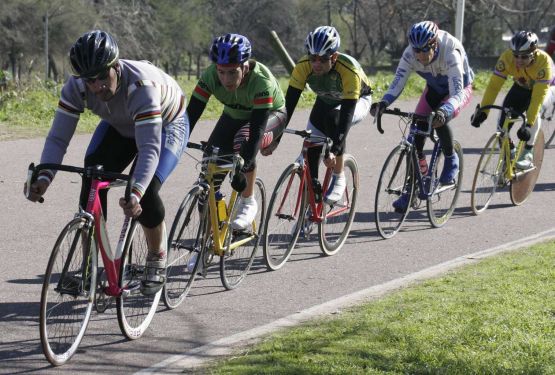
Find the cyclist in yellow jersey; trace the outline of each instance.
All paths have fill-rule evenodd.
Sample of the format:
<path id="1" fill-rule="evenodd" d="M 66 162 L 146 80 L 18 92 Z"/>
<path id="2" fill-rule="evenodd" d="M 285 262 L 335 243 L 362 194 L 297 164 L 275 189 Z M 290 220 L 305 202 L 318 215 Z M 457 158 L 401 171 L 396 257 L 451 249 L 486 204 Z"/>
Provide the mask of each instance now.
<path id="1" fill-rule="evenodd" d="M 353 57 L 339 52 L 340 38 L 336 28 L 329 26 L 320 26 L 308 34 L 305 43 L 307 54 L 300 59 L 294 68 L 285 99 L 289 122 L 303 90 L 307 84 L 318 95 L 311 112 L 307 129 L 311 129 L 314 135 L 327 136 L 331 138 L 333 142 L 330 154 L 324 161 L 326 167 L 333 167 L 334 171 L 325 201 L 330 204 L 337 202 L 341 197 L 345 189 L 346 181 L 343 169 L 343 154 L 345 150 L 346 139 L 350 126 L 359 122 L 367 116 L 370 108 L 372 90 L 368 79 L 360 65 Z M 309 149 L 307 162 L 310 168 L 311 176 L 316 179 L 318 175 L 318 161 L 321 150 L 318 146 Z"/>
<path id="2" fill-rule="evenodd" d="M 533 148 L 536 135 L 540 127 L 540 110 L 543 102 L 549 99 L 549 86 L 554 84 L 553 63 L 549 55 L 544 51 L 538 49 L 538 39 L 535 33 L 526 31 L 518 31 L 511 39 L 510 49 L 502 53 L 498 60 L 479 107 L 493 104 L 501 88 L 508 76 L 512 76 L 514 83 L 503 101 L 503 106 L 512 108 L 522 112 L 526 111 L 527 123 L 520 127 L 517 133 L 518 138 L 527 142 L 524 150 L 517 161 L 516 166 L 521 169 L 530 169 L 533 165 Z M 474 127 L 478 127 L 487 117 L 488 111 L 478 111 L 472 116 L 471 123 Z"/>

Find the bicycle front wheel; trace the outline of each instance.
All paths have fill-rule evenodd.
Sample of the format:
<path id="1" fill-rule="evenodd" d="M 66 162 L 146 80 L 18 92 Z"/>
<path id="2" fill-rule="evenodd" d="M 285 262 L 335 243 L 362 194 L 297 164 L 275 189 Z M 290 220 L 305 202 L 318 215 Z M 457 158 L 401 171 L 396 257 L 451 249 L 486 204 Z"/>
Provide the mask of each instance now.
<path id="1" fill-rule="evenodd" d="M 202 211 L 205 211 L 207 204 L 198 204 L 203 191 L 199 186 L 195 186 L 188 193 L 183 200 L 179 208 L 175 217 L 168 237 L 166 281 L 163 291 L 163 300 L 165 305 L 170 309 L 174 309 L 182 303 L 191 288 L 196 276 L 196 272 L 193 272 L 194 266 L 204 244 L 204 229 Z"/>
<path id="2" fill-rule="evenodd" d="M 154 295 L 143 295 L 140 290 L 142 281 L 144 276 L 146 259 L 148 252 L 148 245 L 141 225 L 136 220 L 132 220 L 130 224 L 131 226 L 128 232 L 121 260 L 119 280 L 119 286 L 123 289 L 122 293 L 117 299 L 117 310 L 118 322 L 122 333 L 129 339 L 136 339 L 142 336 L 148 327 L 156 311 L 162 291 L 161 290 Z"/>
<path id="3" fill-rule="evenodd" d="M 286 263 L 292 252 L 295 246 L 302 228 L 303 216 L 303 208 L 306 200 L 306 196 L 301 189 L 303 174 L 302 168 L 297 164 L 290 164 L 283 172 L 277 182 L 268 206 L 268 214 L 264 223 L 263 246 L 263 253 L 268 270 L 278 270 Z"/>
<path id="4" fill-rule="evenodd" d="M 542 166 L 544 151 L 544 134 L 541 128 L 538 132 L 534 146 L 533 169 L 529 171 L 519 172 L 517 174 L 511 181 L 510 188 L 510 196 L 511 200 L 514 205 L 520 205 L 525 202 L 535 187 Z"/>
<path id="5" fill-rule="evenodd" d="M 74 355 L 85 333 L 91 314 L 96 289 L 97 267 L 97 254 L 92 237 L 93 230 L 88 228 L 86 220 L 77 218 L 67 224 L 60 234 L 52 251 L 45 273 L 41 296 L 40 309 L 40 336 L 43 352 L 48 361 L 55 366 L 63 365 Z"/>
<path id="6" fill-rule="evenodd" d="M 414 193 L 413 166 L 410 150 L 406 145 L 398 145 L 388 156 L 382 168 L 377 186 L 375 198 L 375 221 L 378 232 L 382 238 L 386 239 L 394 236 L 399 231 L 409 212 L 410 203 L 403 211 L 394 207 L 394 202 L 398 200 L 403 195 L 407 196 L 407 202 L 412 202 L 412 198 Z"/>
<path id="7" fill-rule="evenodd" d="M 462 186 L 464 165 L 463 160 L 463 151 L 461 146 L 458 141 L 453 140 L 453 149 L 459 159 L 459 171 L 454 180 L 454 184 L 450 184 L 445 186 L 439 184 L 439 179 L 442 168 L 440 168 L 441 160 L 445 160 L 443 153 L 440 154 L 432 172 L 432 183 L 431 194 L 427 200 L 427 211 L 429 220 L 433 227 L 438 228 L 443 226 L 447 222 L 454 212 L 460 191 Z"/>
<path id="8" fill-rule="evenodd" d="M 503 155 L 500 148 L 502 140 L 498 132 L 490 137 L 483 150 L 479 159 L 474 176 L 471 195 L 471 207 L 474 214 L 478 215 L 487 209 L 500 183 L 503 179 L 504 168 Z"/>
<path id="9" fill-rule="evenodd" d="M 250 228 L 244 231 L 236 231 L 229 228 L 224 241 L 224 254 L 220 259 L 220 275 L 223 286 L 229 290 L 237 287 L 247 274 L 253 262 L 262 232 L 262 225 L 265 219 L 266 205 L 265 187 L 261 179 L 257 178 L 255 183 L 254 196 L 258 205 L 258 210 L 257 215 Z M 230 218 L 234 218 L 238 207 L 237 200 L 232 208 Z"/>
<path id="10" fill-rule="evenodd" d="M 323 220 L 318 224 L 319 238 L 319 242 L 321 250 L 325 255 L 334 255 L 341 249 L 347 238 L 354 219 L 359 185 L 358 167 L 356 161 L 352 155 L 344 154 L 344 169 L 346 181 L 346 186 L 342 197 L 334 205 L 323 204 Z"/>

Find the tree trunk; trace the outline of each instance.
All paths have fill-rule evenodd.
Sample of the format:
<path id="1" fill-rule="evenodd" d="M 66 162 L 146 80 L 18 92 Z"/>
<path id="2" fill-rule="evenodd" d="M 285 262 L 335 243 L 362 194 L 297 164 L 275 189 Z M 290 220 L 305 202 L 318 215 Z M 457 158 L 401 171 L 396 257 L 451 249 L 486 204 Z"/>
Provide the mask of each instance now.
<path id="1" fill-rule="evenodd" d="M 201 73 L 201 54 L 198 54 L 197 57 L 196 75 L 196 78 L 199 79 L 200 79 Z"/>
<path id="2" fill-rule="evenodd" d="M 59 71 L 56 63 L 54 59 L 50 53 L 48 56 L 49 63 L 49 67 L 48 78 L 50 78 L 52 73 L 54 78 L 53 78 L 57 83 L 59 75 Z"/>
<path id="3" fill-rule="evenodd" d="M 192 54 L 190 51 L 188 54 L 188 80 L 192 79 L 191 78 L 192 70 Z"/>

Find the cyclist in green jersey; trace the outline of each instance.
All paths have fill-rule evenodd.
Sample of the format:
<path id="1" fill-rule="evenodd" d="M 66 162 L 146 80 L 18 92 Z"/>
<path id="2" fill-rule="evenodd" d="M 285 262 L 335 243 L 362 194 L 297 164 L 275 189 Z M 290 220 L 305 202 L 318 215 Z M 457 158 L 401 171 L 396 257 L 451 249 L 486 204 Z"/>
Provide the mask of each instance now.
<path id="1" fill-rule="evenodd" d="M 287 117 L 284 97 L 278 82 L 267 67 L 259 62 L 250 59 L 252 49 L 249 41 L 246 37 L 236 34 L 228 34 L 215 38 L 210 50 L 210 58 L 213 63 L 202 75 L 195 88 L 187 108 L 191 132 L 203 112 L 209 99 L 213 94 L 224 106 L 224 110 L 208 140 L 208 145 L 219 147 L 220 155 L 240 153 L 245 162 L 241 172 L 232 182 L 234 189 L 242 192 L 238 213 L 230 225 L 237 230 L 245 229 L 254 219 L 258 210 L 257 203 L 253 196 L 256 173 L 255 157 L 260 149 L 262 154 L 266 148 L 269 154 L 275 147 L 274 142 L 282 133 L 285 128 Z M 225 176 L 221 176 L 216 185 L 220 185 Z"/>
<path id="2" fill-rule="evenodd" d="M 346 181 L 343 169 L 343 154 L 345 150 L 347 136 L 350 126 L 359 122 L 368 115 L 371 104 L 371 95 L 372 91 L 368 78 L 358 62 L 351 56 L 338 52 L 340 45 L 340 37 L 336 29 L 330 26 L 320 26 L 308 34 L 305 43 L 307 54 L 300 59 L 293 70 L 286 95 L 286 109 L 290 119 L 306 84 L 318 95 L 311 112 L 307 129 L 312 130 L 313 134 L 330 137 L 334 143 L 329 154 L 324 161 L 326 167 L 333 167 L 334 171 L 330 185 L 325 200 L 329 205 L 337 202 L 341 197 L 345 189 Z M 312 178 L 318 178 L 318 164 L 321 148 L 313 147 L 308 150 L 308 162 Z"/>

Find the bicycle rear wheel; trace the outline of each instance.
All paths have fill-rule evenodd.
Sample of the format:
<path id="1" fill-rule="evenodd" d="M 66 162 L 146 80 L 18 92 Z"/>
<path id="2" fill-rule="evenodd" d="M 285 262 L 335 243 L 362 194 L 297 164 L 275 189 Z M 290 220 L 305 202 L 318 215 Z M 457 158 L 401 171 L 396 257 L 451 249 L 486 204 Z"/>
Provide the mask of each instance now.
<path id="1" fill-rule="evenodd" d="M 356 161 L 352 155 L 344 154 L 344 169 L 346 180 L 346 186 L 344 194 L 335 204 L 331 206 L 325 203 L 323 205 L 323 219 L 318 226 L 320 248 L 325 255 L 334 255 L 339 251 L 345 242 L 348 236 L 354 219 L 359 185 L 358 167 Z M 328 187 L 324 187 L 323 196 L 325 195 L 325 190 Z"/>
<path id="2" fill-rule="evenodd" d="M 433 193 L 427 200 L 427 211 L 429 220 L 433 227 L 438 228 L 443 226 L 447 222 L 454 212 L 460 191 L 462 186 L 464 165 L 463 160 L 463 151 L 461 146 L 458 141 L 453 140 L 453 149 L 459 159 L 459 172 L 455 179 L 453 185 L 443 186 L 439 184 L 439 179 L 441 171 L 443 167 L 441 160 L 445 160 L 443 153 L 440 154 L 432 172 L 432 179 Z M 440 164 L 442 164 L 442 168 L 439 168 Z"/>
<path id="3" fill-rule="evenodd" d="M 125 290 L 122 293 L 117 299 L 117 310 L 118 322 L 122 333 L 129 339 L 136 339 L 142 336 L 148 327 L 156 311 L 162 291 L 161 290 L 154 295 L 147 296 L 142 294 L 140 289 L 145 270 L 145 264 L 148 251 L 148 245 L 141 225 L 136 220 L 132 220 L 130 226 L 122 255 L 120 269 L 119 282 L 119 286 Z"/>
<path id="4" fill-rule="evenodd" d="M 393 202 L 400 198 L 402 194 L 408 194 L 408 202 L 412 202 L 414 191 L 414 182 L 413 178 L 414 172 L 413 163 L 410 155 L 410 149 L 403 145 L 397 145 L 388 156 L 382 168 L 377 186 L 375 198 L 375 221 L 377 230 L 381 237 L 385 239 L 393 237 L 400 229 L 409 212 L 410 205 L 402 212 L 397 211 L 393 206 Z"/>
<path id="5" fill-rule="evenodd" d="M 278 270 L 286 263 L 292 252 L 295 246 L 302 228 L 304 207 L 306 199 L 306 188 L 299 194 L 303 178 L 302 176 L 303 170 L 298 164 L 290 164 L 283 172 L 277 182 L 268 206 L 268 214 L 264 222 L 263 243 L 263 251 L 264 257 L 268 270 Z"/>
<path id="6" fill-rule="evenodd" d="M 504 167 L 504 157 L 500 148 L 502 141 L 500 134 L 496 133 L 490 137 L 483 150 L 477 165 L 473 180 L 471 196 L 471 207 L 474 214 L 478 215 L 487 209 L 500 183 L 503 179 Z"/>
<path id="7" fill-rule="evenodd" d="M 191 288 L 196 276 L 196 272 L 192 272 L 197 259 L 205 242 L 203 225 L 207 204 L 198 205 L 203 192 L 202 188 L 195 186 L 188 193 L 183 200 L 174 219 L 168 238 L 166 281 L 163 291 L 163 300 L 165 305 L 170 309 L 174 309 L 182 303 Z"/>
<path id="8" fill-rule="evenodd" d="M 541 119 L 542 119 L 541 126 L 544 133 L 545 143 L 545 148 L 550 148 L 555 138 L 555 106 L 551 105 L 546 108 L 542 108 Z"/>
<path id="9" fill-rule="evenodd" d="M 534 160 L 533 158 L 534 169 L 521 174 L 517 172 L 517 176 L 511 180 L 510 189 L 510 196 L 511 200 L 514 205 L 520 205 L 525 202 L 533 190 L 539 176 L 543 160 L 544 150 L 544 134 L 541 128 L 538 132 L 534 146 Z"/>
<path id="10" fill-rule="evenodd" d="M 223 286 L 228 290 L 236 288 L 245 277 L 251 266 L 259 243 L 262 232 L 262 225 L 265 219 L 266 205 L 265 188 L 261 179 L 257 178 L 255 183 L 254 196 L 258 204 L 258 213 L 250 229 L 243 231 L 236 231 L 229 228 L 224 241 L 224 247 L 225 251 L 224 255 L 220 257 L 220 275 Z M 250 238 L 250 240 L 235 248 L 230 250 L 231 244 Z M 238 207 L 237 200 L 231 211 L 230 218 L 234 218 Z"/>
<path id="11" fill-rule="evenodd" d="M 85 220 L 81 218 L 76 218 L 67 224 L 60 234 L 53 248 L 46 270 L 42 289 L 40 307 L 40 337 L 44 355 L 51 364 L 56 366 L 63 365 L 74 355 L 85 333 L 91 314 L 96 289 L 97 267 L 97 256 L 96 247 L 91 247 L 93 229 L 89 229 Z"/>

